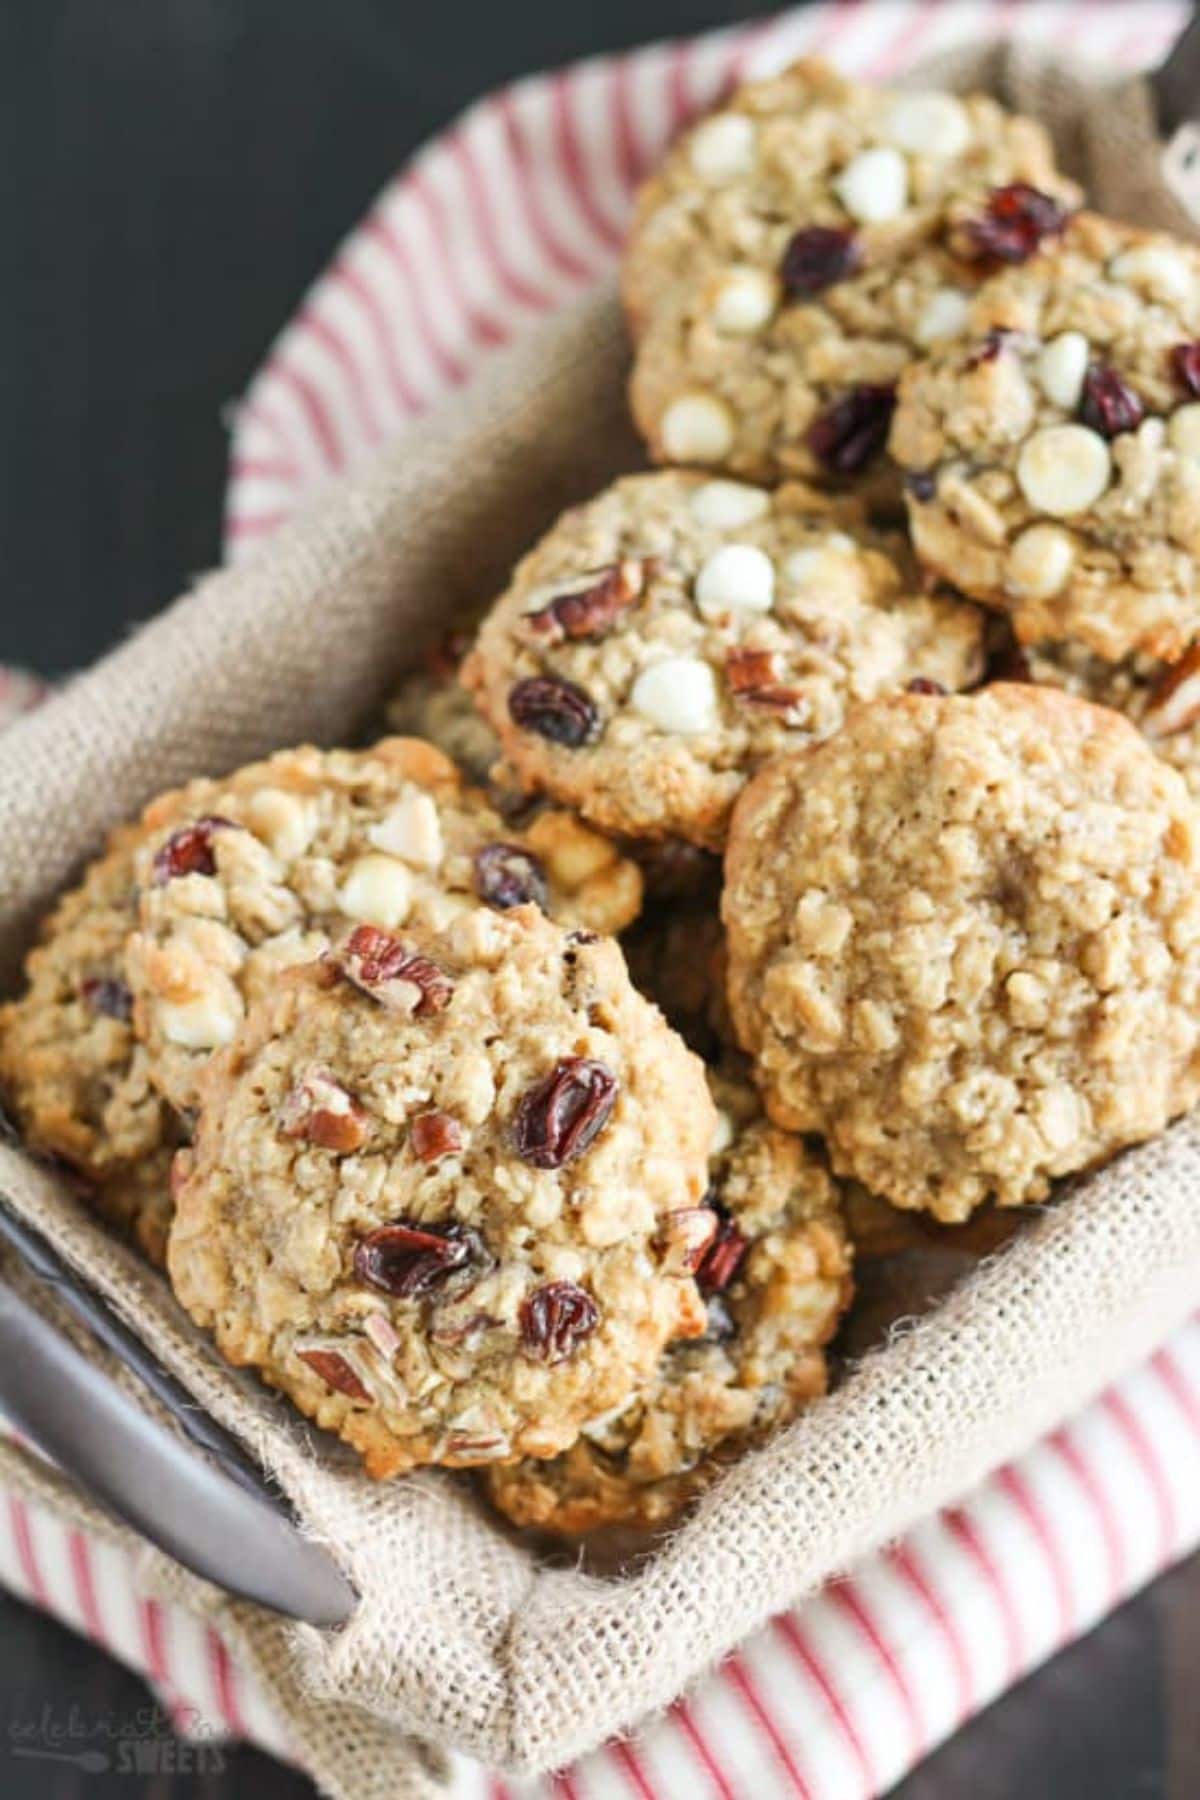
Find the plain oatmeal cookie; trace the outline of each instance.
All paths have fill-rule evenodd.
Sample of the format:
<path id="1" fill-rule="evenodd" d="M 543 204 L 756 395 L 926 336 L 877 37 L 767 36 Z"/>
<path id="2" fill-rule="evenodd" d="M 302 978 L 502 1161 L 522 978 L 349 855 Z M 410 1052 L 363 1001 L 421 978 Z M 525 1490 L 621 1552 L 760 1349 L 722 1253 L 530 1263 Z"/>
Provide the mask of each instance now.
<path id="1" fill-rule="evenodd" d="M 125 964 L 127 940 L 136 922 L 135 851 L 141 841 L 137 828 L 121 828 L 76 888 L 65 895 L 43 925 L 38 942 L 26 961 L 24 994 L 0 1009 L 0 1089 L 29 1150 L 64 1162 L 80 1179 L 80 1191 L 107 1216 L 128 1227 L 151 1253 L 160 1253 L 167 1206 L 166 1173 L 170 1147 L 179 1141 L 174 1122 L 150 1080 L 147 1056 L 135 1038 L 132 1022 L 133 1003 Z"/>
<path id="2" fill-rule="evenodd" d="M 740 802 L 731 836 L 724 901 L 734 1021 L 774 1120 L 789 1129 L 825 1133 L 835 1169 L 902 1207 L 927 1210 L 948 1223 L 963 1219 L 991 1195 L 1003 1206 L 1044 1198 L 1052 1178 L 1087 1168 L 1160 1130 L 1200 1096 L 1200 815 L 1182 780 L 1119 715 L 1049 688 L 999 684 L 970 697 L 902 696 L 861 708 L 831 742 L 766 768 Z"/>
<path id="3" fill-rule="evenodd" d="M 915 547 L 929 569 L 953 574 L 956 586 L 1009 615 L 1021 641 L 1075 642 L 1114 662 L 1136 651 L 1176 661 L 1200 629 L 1200 251 L 1197 247 L 1081 213 L 1056 250 L 986 284 L 973 304 L 968 337 L 905 375 L 891 437 L 892 455 L 910 472 L 906 494 Z"/>
<path id="4" fill-rule="evenodd" d="M 487 1471 L 488 1496 L 515 1524 L 572 1537 L 617 1524 L 651 1528 L 664 1524 L 709 1486 L 734 1457 L 787 1423 L 826 1387 L 825 1349 L 850 1301 L 851 1249 L 841 1216 L 839 1190 L 822 1159 L 800 1139 L 765 1123 L 749 1089 L 731 1100 L 739 1122 L 726 1109 L 728 1080 L 713 1084 L 725 1128 L 711 1166 L 711 1183 L 700 1218 L 709 1235 L 695 1250 L 696 1279 L 707 1304 L 708 1322 L 704 1337 L 667 1346 L 651 1383 L 626 1403 L 585 1424 L 576 1443 L 553 1461 L 525 1461 Z"/>
<path id="5" fill-rule="evenodd" d="M 919 682 L 957 690 L 978 679 L 982 666 L 982 615 L 952 595 L 924 593 L 901 540 L 869 531 L 857 499 L 826 497 L 793 482 L 773 491 L 673 470 L 627 477 L 564 516 L 523 562 L 482 628 L 462 675 L 497 731 L 518 778 L 613 832 L 721 847 L 735 797 L 754 768 L 775 754 L 837 730 L 848 703 Z"/>
<path id="6" fill-rule="evenodd" d="M 774 78 L 747 85 L 682 138 L 640 195 L 625 263 L 622 289 L 637 350 L 631 397 L 635 417 L 656 461 L 721 467 L 759 481 L 791 475 L 836 484 L 872 477 L 886 441 L 896 381 L 915 356 L 957 335 L 965 325 L 971 290 L 997 263 L 1022 259 L 1060 229 L 1078 191 L 1056 172 L 1047 134 L 1035 121 L 1010 115 L 989 97 L 867 89 L 848 83 L 826 64 L 805 60 Z"/>
<path id="7" fill-rule="evenodd" d="M 566 932 L 529 906 L 502 915 L 476 908 L 420 939 L 363 927 L 320 964 L 290 972 L 268 990 L 206 1074 L 196 1150 L 184 1153 L 168 1265 L 180 1300 L 234 1363 L 253 1365 L 319 1423 L 355 1445 L 376 1477 L 430 1463 L 463 1466 L 563 1451 L 586 1420 L 622 1403 L 650 1374 L 666 1341 L 705 1330 L 705 1310 L 690 1269 L 715 1117 L 700 1064 L 631 987 L 616 943 L 582 931 Z"/>
<path id="8" fill-rule="evenodd" d="M 486 903 L 501 909 L 534 901 L 564 923 L 612 933 L 631 923 L 641 905 L 641 873 L 615 847 L 568 814 L 546 811 L 520 832 L 499 817 L 483 794 L 465 785 L 455 766 L 434 746 L 412 739 L 386 739 L 362 752 L 291 749 L 220 780 L 201 780 L 154 803 L 144 815 L 136 864 L 141 922 L 126 955 L 138 1031 L 145 1044 L 154 1081 L 181 1112 L 195 1108 L 199 1075 L 211 1051 L 232 1039 L 251 1000 L 282 968 L 313 960 L 361 923 L 389 929 L 411 924 L 439 925 L 464 908 Z"/>

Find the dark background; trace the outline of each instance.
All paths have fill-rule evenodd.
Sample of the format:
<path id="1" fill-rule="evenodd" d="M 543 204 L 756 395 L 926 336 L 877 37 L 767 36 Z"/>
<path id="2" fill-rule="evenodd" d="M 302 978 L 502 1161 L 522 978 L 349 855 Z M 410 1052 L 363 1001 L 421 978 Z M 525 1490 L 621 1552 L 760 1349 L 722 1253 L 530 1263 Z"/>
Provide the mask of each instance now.
<path id="1" fill-rule="evenodd" d="M 226 443 L 221 408 L 243 389 L 273 335 L 336 244 L 409 150 L 486 87 L 532 68 L 752 15 L 759 6 L 730 0 L 608 0 L 602 9 L 560 0 L 123 0 L 0 0 L 0 655 L 54 673 L 79 668 L 216 558 Z M 1164 1581 L 967 1728 L 903 1786 L 907 1800 L 1193 1800 L 1200 1792 L 1200 1566 L 1194 1562 Z M 0 1596 L 0 1717 L 6 1724 L 78 1703 L 88 1715 L 132 1716 L 145 1698 L 131 1677 L 40 1616 Z M 230 1753 L 224 1775 L 133 1780 L 13 1761 L 0 1741 L 0 1792 L 11 1800 L 119 1800 L 119 1796 L 301 1796 L 308 1785 L 250 1752 Z"/>

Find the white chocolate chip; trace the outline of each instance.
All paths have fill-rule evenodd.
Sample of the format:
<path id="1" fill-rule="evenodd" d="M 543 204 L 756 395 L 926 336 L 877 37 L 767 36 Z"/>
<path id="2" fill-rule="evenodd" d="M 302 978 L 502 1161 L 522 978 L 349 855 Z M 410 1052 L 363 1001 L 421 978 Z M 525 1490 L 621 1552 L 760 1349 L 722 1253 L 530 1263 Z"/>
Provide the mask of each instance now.
<path id="1" fill-rule="evenodd" d="M 736 1135 L 734 1120 L 728 1111 L 718 1108 L 716 1112 L 716 1119 L 709 1147 L 709 1156 L 715 1156 L 730 1148 Z"/>
<path id="2" fill-rule="evenodd" d="M 1009 591 L 1017 597 L 1038 600 L 1047 599 L 1061 591 L 1069 576 L 1075 557 L 1074 541 L 1068 532 L 1055 525 L 1039 524 L 1027 528 L 1015 541 L 1010 558 L 1007 584 Z"/>
<path id="3" fill-rule="evenodd" d="M 938 91 L 922 91 L 898 96 L 888 114 L 884 134 L 900 149 L 913 153 L 942 157 L 958 156 L 967 148 L 971 134 L 969 118 L 963 104 L 951 94 Z"/>
<path id="4" fill-rule="evenodd" d="M 338 890 L 338 903 L 342 912 L 351 919 L 385 928 L 392 928 L 401 923 L 409 911 L 412 895 L 411 877 L 405 865 L 393 857 L 380 854 L 369 854 L 358 858 L 351 865 Z"/>
<path id="5" fill-rule="evenodd" d="M 663 448 L 668 458 L 679 463 L 718 461 L 728 454 L 733 442 L 733 420 L 728 408 L 715 396 L 700 392 L 693 392 L 681 396 L 670 404 L 662 416 L 660 428 Z"/>
<path id="6" fill-rule="evenodd" d="M 931 295 L 917 322 L 914 333 L 917 343 L 922 346 L 961 335 L 966 328 L 970 307 L 967 295 L 954 288 L 940 288 Z"/>
<path id="7" fill-rule="evenodd" d="M 1171 417 L 1167 425 L 1167 438 L 1172 448 L 1180 455 L 1189 460 L 1200 460 L 1200 401 L 1180 406 Z"/>
<path id="8" fill-rule="evenodd" d="M 664 731 L 686 735 L 699 734 L 714 729 L 718 721 L 717 687 L 713 672 L 707 663 L 690 656 L 672 656 L 649 665 L 638 676 L 631 691 L 631 704 L 647 721 Z"/>
<path id="9" fill-rule="evenodd" d="M 316 808 L 312 800 L 277 788 L 266 788 L 255 793 L 247 802 L 246 815 L 249 828 L 281 861 L 290 862 L 303 854 L 312 840 L 316 823 Z"/>
<path id="10" fill-rule="evenodd" d="M 232 981 L 218 971 L 211 971 L 205 986 L 185 1000 L 159 1002 L 157 1006 L 158 1023 L 167 1041 L 186 1050 L 211 1051 L 229 1042 L 236 1033 L 243 1017 L 244 1008 L 240 993 Z"/>
<path id="11" fill-rule="evenodd" d="M 377 848 L 420 868 L 435 869 L 441 864 L 444 849 L 439 817 L 435 802 L 429 794 L 415 789 L 405 794 L 368 833 L 369 841 Z"/>
<path id="12" fill-rule="evenodd" d="M 1047 398 L 1055 405 L 1072 414 L 1079 405 L 1092 350 L 1088 339 L 1079 331 L 1065 331 L 1049 341 L 1040 352 L 1035 365 L 1036 378 Z"/>
<path id="13" fill-rule="evenodd" d="M 1116 279 L 1139 288 L 1157 298 L 1179 303 L 1194 303 L 1197 297 L 1197 280 L 1191 264 L 1177 251 L 1168 244 L 1151 243 L 1134 247 L 1117 255 L 1109 264 L 1108 273 Z"/>
<path id="14" fill-rule="evenodd" d="M 774 597 L 775 572 L 772 560 L 760 549 L 752 545 L 735 543 L 723 546 L 706 559 L 695 581 L 694 593 L 698 610 L 708 620 L 718 620 L 732 613 L 746 612 L 763 613 L 770 610 Z"/>
<path id="15" fill-rule="evenodd" d="M 705 482 L 694 489 L 690 495 L 689 506 L 694 519 L 703 526 L 714 529 L 735 529 L 765 515 L 770 508 L 770 496 L 765 490 L 735 481 L 713 480 Z"/>
<path id="16" fill-rule="evenodd" d="M 853 554 L 857 548 L 854 540 L 844 533 L 834 532 L 818 543 L 791 552 L 785 560 L 783 570 L 788 581 L 802 587 L 808 584 L 827 567 L 827 559 L 830 554 Z"/>
<path id="17" fill-rule="evenodd" d="M 1086 511 L 1103 495 L 1111 480 L 1112 460 L 1108 444 L 1100 435 L 1079 424 L 1065 424 L 1046 428 L 1034 434 L 1023 447 L 1017 463 L 1017 480 L 1026 499 L 1035 509 L 1061 518 Z"/>
<path id="18" fill-rule="evenodd" d="M 719 114 L 702 123 L 691 138 L 690 155 L 693 170 L 704 179 L 718 182 L 731 180 L 750 173 L 754 167 L 757 155 L 756 126 L 747 115 L 727 112 Z"/>
<path id="19" fill-rule="evenodd" d="M 770 321 L 776 309 L 778 298 L 776 285 L 766 273 L 752 267 L 737 267 L 727 272 L 718 286 L 712 308 L 712 320 L 717 330 L 725 335 L 751 336 L 761 331 Z"/>
<path id="20" fill-rule="evenodd" d="M 908 167 L 902 155 L 893 147 L 877 147 L 862 151 L 844 168 L 834 184 L 835 192 L 845 208 L 858 222 L 866 224 L 885 222 L 896 218 L 904 211 L 908 196 Z"/>

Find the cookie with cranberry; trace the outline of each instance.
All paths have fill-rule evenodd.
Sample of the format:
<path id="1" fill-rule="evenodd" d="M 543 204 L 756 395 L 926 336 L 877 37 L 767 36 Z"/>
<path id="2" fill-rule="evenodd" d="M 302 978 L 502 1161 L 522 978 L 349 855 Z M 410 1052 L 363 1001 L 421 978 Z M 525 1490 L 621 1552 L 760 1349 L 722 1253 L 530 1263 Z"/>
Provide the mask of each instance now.
<path id="1" fill-rule="evenodd" d="M 361 926 L 320 964 L 284 975 L 261 994 L 233 1044 L 214 1058 L 202 1079 L 196 1150 L 184 1153 L 169 1251 L 171 1282 L 184 1305 L 234 1363 L 253 1365 L 319 1423 L 355 1445 L 376 1477 L 431 1463 L 459 1466 L 556 1454 L 573 1442 L 584 1422 L 624 1402 L 649 1376 L 666 1341 L 705 1330 L 705 1312 L 691 1272 L 715 1115 L 700 1064 L 631 985 L 615 942 L 561 929 L 529 906 L 502 915 L 475 907 L 440 932 L 409 937 Z"/>
<path id="2" fill-rule="evenodd" d="M 895 1204 L 957 1223 L 992 1196 L 1005 1207 L 1045 1198 L 1053 1179 L 1100 1164 L 1123 1147 L 1155 1135 L 1200 1096 L 1200 812 L 1181 779 L 1120 715 L 1050 688 L 999 683 L 970 696 L 897 696 L 857 710 L 829 743 L 771 764 L 746 791 L 734 817 L 723 900 L 733 1020 L 773 1119 L 786 1128 L 825 1134 L 834 1168 Z"/>
<path id="3" fill-rule="evenodd" d="M 651 1528 L 666 1523 L 714 1481 L 735 1456 L 791 1421 L 806 1403 L 826 1391 L 826 1346 L 850 1300 L 851 1249 L 841 1216 L 839 1189 L 821 1158 L 800 1139 L 769 1125 L 743 1089 L 742 1120 L 716 1151 L 701 1224 L 711 1235 L 697 1255 L 696 1279 L 707 1302 L 708 1322 L 704 1337 L 667 1346 L 649 1386 L 622 1405 L 585 1424 L 577 1442 L 553 1461 L 526 1461 L 488 1471 L 487 1490 L 494 1504 L 516 1524 L 570 1537 L 617 1525 Z"/>
<path id="4" fill-rule="evenodd" d="M 126 964 L 153 1081 L 180 1111 L 195 1106 L 199 1074 L 212 1050 L 233 1038 L 250 1000 L 285 967 L 313 960 L 361 923 L 392 929 L 411 923 L 438 925 L 466 907 L 537 903 L 565 922 L 603 931 L 619 931 L 638 913 L 642 886 L 640 873 L 610 842 L 563 813 L 545 812 L 521 833 L 500 818 L 484 794 L 467 786 L 447 756 L 419 740 L 387 739 L 362 752 L 291 749 L 220 780 L 202 780 L 151 805 L 143 819 L 134 873 L 140 890 L 139 928 L 130 941 Z"/>
<path id="5" fill-rule="evenodd" d="M 892 455 L 910 472 L 906 495 L 915 548 L 931 571 L 952 572 L 957 586 L 1007 615 L 1023 643 L 1072 641 L 1112 663 L 1137 652 L 1174 662 L 1200 631 L 1200 248 L 1082 213 L 1073 221 L 1056 251 L 998 276 L 979 291 L 964 339 L 905 375 L 891 438 Z"/>
<path id="6" fill-rule="evenodd" d="M 640 195 L 624 265 L 623 292 L 637 351 L 631 389 L 634 415 L 656 461 L 719 467 L 759 481 L 794 475 L 832 485 L 871 482 L 881 468 L 898 378 L 918 354 L 956 337 L 964 327 L 972 289 L 998 263 L 1023 259 L 1059 230 L 1078 190 L 1058 174 L 1044 128 L 1007 112 L 988 96 L 870 89 L 849 83 L 824 63 L 803 60 L 773 78 L 746 85 L 681 139 Z"/>
<path id="7" fill-rule="evenodd" d="M 631 475 L 564 515 L 526 558 L 485 621 L 462 671 L 521 782 L 577 810 L 604 830 L 653 839 L 678 838 L 719 850 L 737 793 L 762 761 L 837 730 L 849 703 L 913 684 L 958 689 L 978 679 L 982 666 L 981 614 L 949 594 L 926 592 L 901 540 L 869 529 L 857 499 L 828 497 L 793 482 L 773 491 L 686 471 Z"/>

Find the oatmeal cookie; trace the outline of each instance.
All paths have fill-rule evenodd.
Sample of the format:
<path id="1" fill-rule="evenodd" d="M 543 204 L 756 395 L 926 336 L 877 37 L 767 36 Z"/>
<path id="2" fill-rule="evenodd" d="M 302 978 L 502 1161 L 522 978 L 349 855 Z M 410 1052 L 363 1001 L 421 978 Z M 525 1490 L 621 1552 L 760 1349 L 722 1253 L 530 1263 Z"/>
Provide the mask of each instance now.
<path id="1" fill-rule="evenodd" d="M 901 540 L 869 531 L 857 499 L 823 496 L 794 483 L 772 491 L 683 471 L 628 476 L 562 518 L 523 562 L 482 628 L 462 675 L 501 737 L 506 756 L 525 785 L 548 793 L 607 830 L 650 838 L 679 837 L 714 850 L 722 845 L 732 804 L 751 771 L 774 754 L 837 730 L 847 704 L 918 681 L 958 689 L 978 679 L 982 664 L 981 614 L 949 595 L 924 593 Z"/>
<path id="2" fill-rule="evenodd" d="M 689 1268 L 715 1117 L 700 1064 L 631 987 L 617 945 L 587 932 L 565 932 L 529 906 L 499 915 L 476 907 L 419 939 L 362 927 L 318 965 L 289 972 L 261 995 L 235 1042 L 213 1059 L 203 1077 L 196 1151 L 184 1153 L 168 1265 L 179 1299 L 234 1363 L 254 1365 L 307 1414 L 354 1445 L 377 1477 L 433 1462 L 454 1466 L 558 1454 L 587 1420 L 619 1404 L 648 1377 L 666 1341 L 705 1330 L 705 1310 Z"/>
<path id="3" fill-rule="evenodd" d="M 802 61 L 775 77 L 749 84 L 683 137 L 640 195 L 624 266 L 623 292 L 637 351 L 631 393 L 634 416 L 657 462 L 718 466 L 766 482 L 790 475 L 836 484 L 869 478 L 882 460 L 897 379 L 915 356 L 962 331 L 972 289 L 996 261 L 1024 257 L 1060 228 L 1078 190 L 1056 172 L 1048 136 L 1038 123 L 1008 114 L 989 96 L 891 92 L 854 86 L 822 62 Z"/>
<path id="4" fill-rule="evenodd" d="M 966 338 L 905 375 L 891 437 L 891 453 L 910 473 L 906 496 L 916 550 L 929 569 L 952 573 L 957 587 L 1009 615 L 1020 640 L 1076 642 L 1112 662 L 1136 652 L 1175 661 L 1200 630 L 1200 248 L 1082 213 L 1074 220 L 1057 250 L 994 278 L 975 297 Z"/>
<path id="5" fill-rule="evenodd" d="M 488 1471 L 487 1490 L 496 1506 L 516 1524 L 572 1537 L 617 1524 L 648 1528 L 664 1524 L 705 1489 L 736 1455 L 793 1419 L 805 1403 L 825 1392 L 826 1372 L 824 1350 L 850 1300 L 851 1249 L 842 1222 L 837 1186 L 822 1160 L 799 1139 L 767 1124 L 745 1088 L 735 1103 L 744 1120 L 713 1158 L 707 1205 L 712 1211 L 712 1235 L 697 1252 L 697 1280 L 708 1304 L 708 1327 L 702 1339 L 668 1345 L 648 1386 L 621 1407 L 587 1423 L 575 1444 L 552 1461 L 526 1461 Z M 727 1081 L 713 1097 L 728 1100 Z"/>
<path id="6" fill-rule="evenodd" d="M 167 1147 L 179 1141 L 174 1123 L 150 1079 L 148 1059 L 135 1037 L 132 1022 L 133 1002 L 126 971 L 126 943 L 136 921 L 135 853 L 141 840 L 136 827 L 120 829 L 77 887 L 64 896 L 42 927 L 39 941 L 27 959 L 25 992 L 0 1010 L 0 1089 L 29 1150 L 62 1161 L 81 1178 L 80 1192 L 103 1212 L 129 1226 L 143 1243 L 160 1243 Z"/>
<path id="7" fill-rule="evenodd" d="M 126 963 L 154 1082 L 181 1111 L 195 1106 L 199 1073 L 212 1050 L 233 1038 L 249 1001 L 286 966 L 313 960 L 356 925 L 438 924 L 463 908 L 484 902 L 502 908 L 535 900 L 563 922 L 612 933 L 628 924 L 640 909 L 641 874 L 613 845 L 563 812 L 544 812 L 523 832 L 504 822 L 440 751 L 416 739 L 387 739 L 362 752 L 291 749 L 220 780 L 202 780 L 153 804 L 144 816 L 135 872 L 141 889 L 139 930 L 130 941 Z"/>
<path id="8" fill-rule="evenodd" d="M 830 743 L 771 765 L 748 789 L 734 817 L 723 906 L 729 945 L 731 1011 L 773 1118 L 787 1128 L 826 1134 L 834 1168 L 902 1207 L 927 1210 L 948 1223 L 963 1219 L 991 1195 L 1004 1207 L 1045 1197 L 1052 1178 L 1087 1168 L 1160 1130 L 1200 1096 L 1200 815 L 1182 780 L 1119 715 L 1049 688 L 999 684 L 971 696 L 898 696 L 858 710 Z"/>

